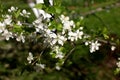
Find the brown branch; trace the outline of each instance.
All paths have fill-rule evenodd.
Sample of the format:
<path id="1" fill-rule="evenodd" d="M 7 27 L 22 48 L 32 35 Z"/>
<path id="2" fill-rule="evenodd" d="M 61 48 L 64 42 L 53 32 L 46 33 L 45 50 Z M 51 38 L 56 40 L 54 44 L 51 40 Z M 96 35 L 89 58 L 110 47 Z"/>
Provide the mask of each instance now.
<path id="1" fill-rule="evenodd" d="M 111 5 L 107 5 L 107 6 L 97 8 L 93 10 L 87 11 L 89 12 L 81 13 L 81 15 L 86 16 L 93 14 L 97 12 L 100 12 L 104 10 L 113 8 L 114 7 L 120 7 L 120 2 L 115 2 L 117 3 L 112 3 Z"/>
<path id="2" fill-rule="evenodd" d="M 100 42 L 102 42 L 106 44 L 109 43 L 111 45 L 112 45 L 116 46 L 117 44 L 116 43 L 105 40 L 97 38 L 95 39 L 98 40 Z"/>
<path id="3" fill-rule="evenodd" d="M 75 49 L 75 47 L 71 49 L 69 53 L 65 56 L 64 61 L 65 63 L 68 58 L 72 53 Z"/>

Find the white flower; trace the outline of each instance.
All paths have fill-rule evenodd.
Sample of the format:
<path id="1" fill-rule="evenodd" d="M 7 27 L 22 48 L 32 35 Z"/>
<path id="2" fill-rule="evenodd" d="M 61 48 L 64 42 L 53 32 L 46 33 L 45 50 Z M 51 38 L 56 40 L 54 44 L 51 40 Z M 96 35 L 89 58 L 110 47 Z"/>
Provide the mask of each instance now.
<path id="1" fill-rule="evenodd" d="M 78 28 L 81 30 L 83 30 L 83 27 Z"/>
<path id="2" fill-rule="evenodd" d="M 40 30 L 44 30 L 44 26 L 43 28 L 44 24 L 42 23 L 42 19 L 41 18 L 36 20 L 33 22 L 34 27 L 35 25 L 36 32 L 40 32 Z"/>
<path id="3" fill-rule="evenodd" d="M 59 53 L 59 51 L 60 47 L 58 46 L 54 46 L 53 51 L 56 51 L 54 52 Z"/>
<path id="4" fill-rule="evenodd" d="M 87 42 L 86 40 L 85 45 L 88 46 L 89 44 L 88 40 Z"/>
<path id="5" fill-rule="evenodd" d="M 75 28 L 75 24 L 74 24 L 73 20 L 69 20 L 69 17 L 67 16 L 62 15 L 59 17 L 63 25 L 62 35 L 63 34 L 65 34 L 66 30 L 69 31 L 71 31 L 73 27 L 74 28 Z"/>
<path id="6" fill-rule="evenodd" d="M 64 54 L 61 50 L 59 46 L 55 46 L 54 48 L 53 46 L 53 50 L 52 53 L 49 54 L 53 54 L 54 51 L 55 54 L 55 58 L 59 58 L 60 59 L 64 58 Z"/>
<path id="7" fill-rule="evenodd" d="M 117 66 L 120 70 L 120 58 L 117 59 L 119 60 L 116 64 Z"/>
<path id="8" fill-rule="evenodd" d="M 44 0 L 36 0 L 37 5 L 39 3 L 44 3 Z"/>
<path id="9" fill-rule="evenodd" d="M 56 70 L 60 70 L 61 69 L 60 66 L 56 66 L 56 68 L 55 66 Z"/>
<path id="10" fill-rule="evenodd" d="M 68 32 L 68 39 L 72 41 L 77 40 L 77 34 L 73 32 Z"/>
<path id="11" fill-rule="evenodd" d="M 41 31 L 42 32 L 46 32 L 47 35 L 48 33 L 47 34 L 48 26 L 46 23 L 43 23 L 44 19 L 43 15 L 42 17 L 41 15 L 38 19 L 33 22 L 34 27 L 35 25 L 36 32 L 40 32 Z M 44 34 L 45 33 L 43 33 L 43 34 Z"/>
<path id="12" fill-rule="evenodd" d="M 4 30 L 3 34 L 2 32 L 2 36 L 3 36 L 7 39 L 5 40 L 9 40 L 9 38 L 13 38 L 12 32 L 7 31 L 9 30 Z"/>
<path id="13" fill-rule="evenodd" d="M 81 31 L 77 30 L 76 33 L 78 38 L 81 39 L 82 39 L 83 33 L 83 31 Z"/>
<path id="14" fill-rule="evenodd" d="M 27 59 L 29 63 L 33 62 L 31 61 L 34 60 L 33 56 L 31 52 L 29 52 L 29 57 L 28 55 Z"/>
<path id="15" fill-rule="evenodd" d="M 66 18 L 63 14 L 62 16 L 61 14 L 60 19 L 62 22 L 62 23 L 66 23 L 64 22 L 69 21 L 69 17 L 67 16 Z"/>
<path id="16" fill-rule="evenodd" d="M 4 24 L 9 25 L 11 25 L 12 20 L 12 16 L 8 15 L 6 15 L 4 20 Z"/>
<path id="17" fill-rule="evenodd" d="M 18 37 L 18 34 L 16 40 L 18 41 L 22 41 L 24 44 L 25 40 L 25 35 L 24 37 L 22 32 Z"/>
<path id="18" fill-rule="evenodd" d="M 37 26 L 36 27 L 36 32 L 39 32 L 40 30 L 44 30 L 44 24 L 42 23 Z"/>
<path id="19" fill-rule="evenodd" d="M 25 10 L 22 11 L 23 14 L 27 14 L 27 11 Z"/>
<path id="20" fill-rule="evenodd" d="M 19 21 L 17 21 L 17 25 L 22 26 L 22 23 Z"/>
<path id="21" fill-rule="evenodd" d="M 120 58 L 117 59 L 120 60 Z"/>
<path id="22" fill-rule="evenodd" d="M 51 6 L 52 4 L 53 6 L 53 0 L 49 0 Z"/>
<path id="23" fill-rule="evenodd" d="M 120 67 L 120 61 L 116 63 L 119 69 Z"/>
<path id="24" fill-rule="evenodd" d="M 113 51 L 117 48 L 115 46 L 111 46 L 111 50 Z"/>
<path id="25" fill-rule="evenodd" d="M 4 23 L 0 22 L 0 33 L 1 33 L 5 30 L 5 26 L 6 27 Z"/>
<path id="26" fill-rule="evenodd" d="M 49 22 L 49 20 L 52 16 L 44 11 L 45 10 L 40 10 L 39 8 L 38 12 L 39 10 L 39 13 L 43 15 L 44 19 L 47 19 Z"/>
<path id="27" fill-rule="evenodd" d="M 64 57 L 63 53 L 61 52 L 60 52 L 56 54 L 55 58 L 63 59 Z"/>
<path id="28" fill-rule="evenodd" d="M 40 63 L 36 63 L 36 66 L 38 66 L 43 69 L 45 68 L 45 64 L 40 64 L 42 63 L 38 64 Z"/>
<path id="29" fill-rule="evenodd" d="M 67 39 L 65 37 L 58 34 L 59 35 L 54 35 L 53 38 L 52 43 L 55 44 L 58 42 L 58 44 L 62 45 L 62 47 L 64 43 Z"/>
<path id="30" fill-rule="evenodd" d="M 11 7 L 9 10 L 8 8 L 8 12 L 13 12 L 17 10 L 18 8 L 16 6 L 16 8 L 12 6 Z"/>
<path id="31" fill-rule="evenodd" d="M 23 12 L 20 13 L 21 16 L 26 17 L 28 18 L 30 14 L 31 13 L 27 12 L 25 9 L 21 11 Z"/>
<path id="32" fill-rule="evenodd" d="M 93 42 L 92 40 L 90 47 L 90 52 L 92 53 L 96 51 L 97 50 L 99 50 L 99 46 L 101 46 L 100 42 L 99 44 L 98 41 Z"/>
<path id="33" fill-rule="evenodd" d="M 63 45 L 66 40 L 66 38 L 65 37 L 58 34 L 56 39 L 58 43 L 58 44 Z"/>
<path id="34" fill-rule="evenodd" d="M 48 38 L 46 38 L 48 42 L 52 45 L 56 44 L 57 43 L 63 46 L 64 43 L 67 39 L 63 36 L 59 34 L 56 35 L 53 31 L 52 33 L 51 30 L 47 29 L 46 32 L 45 36 Z"/>
<path id="35" fill-rule="evenodd" d="M 66 30 L 71 31 L 71 23 L 68 21 L 66 21 L 63 25 L 63 29 Z"/>

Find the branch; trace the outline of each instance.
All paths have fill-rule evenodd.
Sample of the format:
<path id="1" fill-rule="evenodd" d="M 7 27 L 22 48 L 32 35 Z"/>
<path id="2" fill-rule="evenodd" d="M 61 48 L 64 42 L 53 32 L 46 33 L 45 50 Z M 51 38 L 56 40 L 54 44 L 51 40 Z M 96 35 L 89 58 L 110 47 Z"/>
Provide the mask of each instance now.
<path id="1" fill-rule="evenodd" d="M 65 56 L 64 61 L 65 63 L 68 58 L 72 53 L 75 49 L 75 47 L 71 49 L 69 53 Z"/>

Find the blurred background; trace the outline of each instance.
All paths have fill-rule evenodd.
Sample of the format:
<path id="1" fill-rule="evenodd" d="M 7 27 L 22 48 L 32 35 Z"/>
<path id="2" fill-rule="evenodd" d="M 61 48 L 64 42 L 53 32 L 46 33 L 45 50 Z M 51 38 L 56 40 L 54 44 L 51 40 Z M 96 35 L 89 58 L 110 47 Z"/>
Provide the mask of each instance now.
<path id="1" fill-rule="evenodd" d="M 98 51 L 94 53 L 89 53 L 89 48 L 85 47 L 86 46 L 76 45 L 78 46 L 68 58 L 64 65 L 63 65 L 61 70 L 59 71 L 52 69 L 52 63 L 53 65 L 55 61 L 50 59 L 52 58 L 48 54 L 44 54 L 42 60 L 47 63 L 50 67 L 44 70 L 36 71 L 30 65 L 26 65 L 27 61 L 26 59 L 28 55 L 28 51 L 31 50 L 35 52 L 39 52 L 40 48 L 42 48 L 42 47 L 39 42 L 38 44 L 30 43 L 20 44 L 14 40 L 10 40 L 10 42 L 1 40 L 0 38 L 0 80 L 120 80 L 120 74 L 116 75 L 115 76 L 114 71 L 116 67 L 116 63 L 117 59 L 120 55 L 120 45 L 117 45 L 117 49 L 115 51 L 111 51 L 109 44 L 109 43 L 104 44 L 100 47 L 100 51 Z M 110 34 L 109 36 L 115 40 L 120 38 L 120 1 L 118 0 L 62 0 L 62 5 L 66 7 L 65 12 L 63 12 L 67 14 L 74 20 L 75 20 L 81 17 L 79 16 L 84 16 L 84 25 L 86 29 L 91 30 L 87 33 L 93 34 L 91 33 L 93 32 L 97 33 L 100 29 L 101 31 L 105 26 L 109 30 Z M 32 13 L 33 13 L 26 0 L 0 0 L 0 14 L 1 16 L 2 12 L 6 12 L 9 7 L 14 6 L 18 7 L 22 9 L 26 9 Z M 31 22 L 36 18 L 33 14 L 30 19 L 26 21 Z M 45 60 L 49 58 L 49 61 Z"/>

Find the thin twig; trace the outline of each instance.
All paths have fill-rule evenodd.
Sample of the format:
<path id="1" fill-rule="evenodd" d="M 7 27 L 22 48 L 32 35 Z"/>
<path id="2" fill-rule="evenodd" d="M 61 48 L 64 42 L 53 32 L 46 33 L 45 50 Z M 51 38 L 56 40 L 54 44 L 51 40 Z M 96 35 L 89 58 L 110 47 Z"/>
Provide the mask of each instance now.
<path id="1" fill-rule="evenodd" d="M 102 39 L 96 38 L 96 40 L 99 40 L 97 41 L 102 42 L 106 44 L 109 43 L 111 45 L 112 45 L 116 46 L 117 44 L 113 42 L 107 41 Z"/>
<path id="2" fill-rule="evenodd" d="M 68 54 L 66 56 L 64 60 L 64 62 L 65 62 L 75 49 L 75 48 L 76 47 L 72 48 Z"/>

